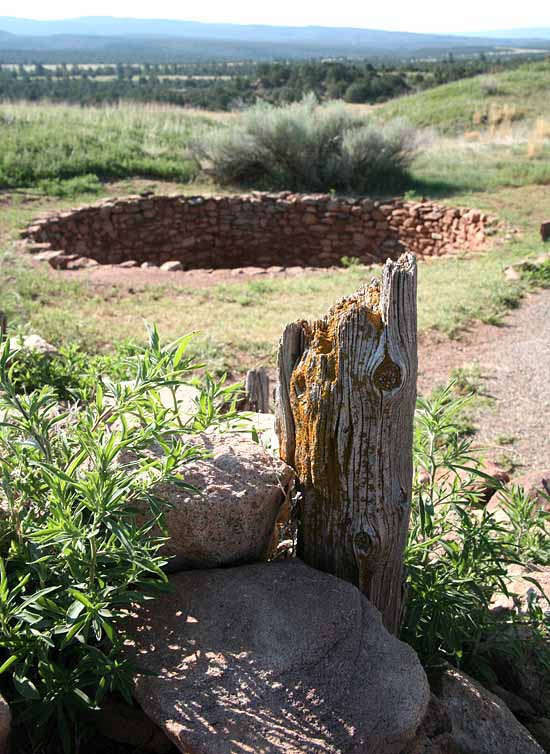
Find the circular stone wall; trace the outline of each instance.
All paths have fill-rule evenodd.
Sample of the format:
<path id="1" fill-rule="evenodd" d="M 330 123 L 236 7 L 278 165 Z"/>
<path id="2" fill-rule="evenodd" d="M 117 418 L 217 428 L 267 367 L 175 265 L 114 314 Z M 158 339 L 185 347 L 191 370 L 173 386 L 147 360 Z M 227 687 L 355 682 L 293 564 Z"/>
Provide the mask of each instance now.
<path id="1" fill-rule="evenodd" d="M 111 199 L 92 205 L 53 214 L 38 220 L 23 233 L 31 250 L 47 253 L 62 252 L 73 260 L 82 257 L 104 264 L 141 264 L 145 262 L 157 265 L 177 260 L 184 269 L 199 268 L 230 268 L 246 266 L 330 266 L 340 264 L 343 257 L 354 257 L 366 263 L 382 261 L 408 250 L 422 256 L 440 255 L 458 248 L 477 249 L 485 243 L 487 226 L 492 222 L 487 216 L 475 210 L 455 209 L 429 202 L 411 202 L 400 199 L 378 202 L 363 198 L 354 200 L 321 195 L 257 193 L 249 195 L 202 197 L 153 195 Z"/>

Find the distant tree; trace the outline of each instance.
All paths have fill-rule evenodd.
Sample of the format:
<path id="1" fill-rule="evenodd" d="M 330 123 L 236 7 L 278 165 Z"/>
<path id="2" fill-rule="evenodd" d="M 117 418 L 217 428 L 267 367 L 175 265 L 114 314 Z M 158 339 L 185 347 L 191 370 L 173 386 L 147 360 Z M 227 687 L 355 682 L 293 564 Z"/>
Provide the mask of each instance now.
<path id="1" fill-rule="evenodd" d="M 344 96 L 345 101 L 352 103 L 367 103 L 371 98 L 372 94 L 371 85 L 368 79 L 362 79 L 354 82 L 347 87 Z"/>

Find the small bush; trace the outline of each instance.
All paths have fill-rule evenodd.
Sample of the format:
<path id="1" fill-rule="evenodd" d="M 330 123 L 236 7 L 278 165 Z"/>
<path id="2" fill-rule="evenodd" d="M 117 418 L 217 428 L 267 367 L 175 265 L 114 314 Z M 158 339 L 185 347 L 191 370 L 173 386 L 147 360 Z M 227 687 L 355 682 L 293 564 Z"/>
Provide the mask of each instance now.
<path id="1" fill-rule="evenodd" d="M 189 436 L 221 421 L 220 408 L 225 405 L 224 424 L 234 416 L 236 391 L 206 376 L 194 416 L 184 423 L 175 402 L 172 410 L 161 405 L 159 390 L 166 387 L 174 393 L 178 384 L 192 376 L 196 368 L 186 352 L 188 337 L 162 348 L 155 328 L 150 331 L 149 346 L 128 360 L 131 381 L 123 385 L 104 377 L 96 381 L 94 398 L 66 410 L 58 403 L 56 394 L 48 387 L 22 394 L 12 381 L 14 357 L 8 340 L 0 349 L 0 511 L 0 690 L 11 704 L 20 734 L 30 738 L 31 751 L 76 752 L 91 712 L 99 708 L 106 693 L 116 691 L 129 700 L 133 669 L 120 653 L 124 638 L 119 621 L 131 605 L 150 598 L 166 584 L 160 547 L 165 539 L 154 532 L 164 530 L 164 502 L 155 496 L 155 485 L 168 479 L 189 489 L 181 476 L 181 467 L 201 454 Z M 153 459 L 148 451 L 154 443 L 165 453 Z M 125 461 L 123 453 L 131 453 L 132 463 Z"/>
<path id="2" fill-rule="evenodd" d="M 63 198 L 69 198 L 87 193 L 96 194 L 100 193 L 103 189 L 102 185 L 98 178 L 95 174 L 87 174 L 64 180 L 52 178 L 40 180 L 37 184 L 37 190 L 45 195 Z"/>
<path id="3" fill-rule="evenodd" d="M 550 257 L 539 264 L 527 262 L 522 265 L 521 272 L 521 276 L 532 285 L 542 287 L 550 287 Z"/>
<path id="4" fill-rule="evenodd" d="M 533 608 L 527 616 L 491 611 L 491 603 L 496 594 L 507 594 L 508 568 L 512 563 L 548 563 L 550 558 L 550 514 L 537 508 L 519 488 L 499 492 L 503 497 L 502 514 L 498 521 L 483 504 L 479 482 L 501 487 L 483 472 L 468 439 L 461 437 L 459 418 L 467 398 L 453 398 L 450 387 L 428 400 L 419 400 L 415 426 L 415 470 L 411 524 L 405 559 L 408 576 L 402 638 L 412 644 L 427 667 L 446 661 L 465 669 L 483 681 L 496 681 L 491 666 L 496 643 L 502 642 L 500 649 L 511 654 L 521 653 L 521 645 L 515 645 L 507 628 L 512 624 L 525 623 L 535 632 L 544 631 L 544 618 Z"/>
<path id="5" fill-rule="evenodd" d="M 486 96 L 497 96 L 500 92 L 499 83 L 498 79 L 494 76 L 490 76 L 482 79 L 480 83 L 480 88 L 482 93 Z"/>
<path id="6" fill-rule="evenodd" d="M 129 378 L 133 363 L 132 358 L 144 350 L 131 342 L 120 343 L 112 355 L 90 355 L 74 344 L 60 347 L 57 353 L 41 353 L 34 350 L 22 349 L 12 352 L 10 364 L 10 374 L 12 385 L 17 393 L 28 393 L 48 387 L 60 401 L 86 400 L 94 396 L 99 378 L 106 374 L 113 380 L 125 380 Z"/>
<path id="7" fill-rule="evenodd" d="M 334 102 L 320 107 L 314 96 L 309 96 L 300 102 L 283 107 L 261 103 L 245 111 L 236 123 L 197 134 L 191 143 L 191 151 L 199 162 L 221 183 L 265 188 L 316 191 L 340 190 L 361 192 L 386 185 L 405 174 L 416 152 L 417 143 L 415 130 L 404 122 L 396 120 L 386 125 L 375 125 L 363 116 L 357 116 L 349 112 L 343 104 Z"/>

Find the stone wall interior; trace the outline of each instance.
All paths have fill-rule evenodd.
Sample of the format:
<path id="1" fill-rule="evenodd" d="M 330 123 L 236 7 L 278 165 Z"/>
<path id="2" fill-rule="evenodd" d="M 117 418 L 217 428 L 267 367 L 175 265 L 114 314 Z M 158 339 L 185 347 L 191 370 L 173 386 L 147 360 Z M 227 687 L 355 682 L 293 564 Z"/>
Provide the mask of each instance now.
<path id="1" fill-rule="evenodd" d="M 92 205 L 48 215 L 37 220 L 22 233 L 28 248 L 56 267 L 68 267 L 77 262 L 132 266 L 178 262 L 177 269 L 289 266 L 310 266 L 327 267 L 340 264 L 343 257 L 354 257 L 365 263 L 380 262 L 409 250 L 421 257 L 442 255 L 457 249 L 477 249 L 484 245 L 492 219 L 477 210 L 452 208 L 426 201 L 406 201 L 399 198 L 381 202 L 366 198 L 352 199 L 321 195 L 255 192 L 249 195 L 198 197 L 175 195 L 155 195 L 108 199 Z"/>

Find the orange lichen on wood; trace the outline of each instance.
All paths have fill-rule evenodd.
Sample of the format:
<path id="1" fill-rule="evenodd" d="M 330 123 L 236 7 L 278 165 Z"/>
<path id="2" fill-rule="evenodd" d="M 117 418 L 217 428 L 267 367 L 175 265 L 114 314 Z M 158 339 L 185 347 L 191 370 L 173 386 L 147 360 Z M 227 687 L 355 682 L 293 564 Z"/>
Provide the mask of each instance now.
<path id="1" fill-rule="evenodd" d="M 354 582 L 381 608 L 387 626 L 394 630 L 398 621 L 401 568 L 400 564 L 408 520 L 412 474 L 412 418 L 414 409 L 416 378 L 416 267 L 413 255 L 405 255 L 398 263 L 387 262 L 382 282 L 374 281 L 354 295 L 338 301 L 320 321 L 294 323 L 286 328 L 280 345 L 277 423 L 282 457 L 296 469 L 301 494 L 298 554 L 306 563 Z M 383 606 L 382 592 L 388 592 L 388 604 Z"/>
<path id="2" fill-rule="evenodd" d="M 340 351 L 339 333 L 346 325 L 346 320 L 364 312 L 376 331 L 380 332 L 383 326 L 380 308 L 380 282 L 374 279 L 371 284 L 352 296 L 341 299 L 329 311 L 326 317 L 319 320 L 301 323 L 308 343 L 308 349 L 293 371 L 290 382 L 290 395 L 296 433 L 296 449 L 294 462 L 299 473 L 312 480 L 315 469 L 326 467 L 323 461 L 322 444 L 318 442 L 319 412 L 318 407 L 327 401 L 330 393 L 338 379 Z"/>

